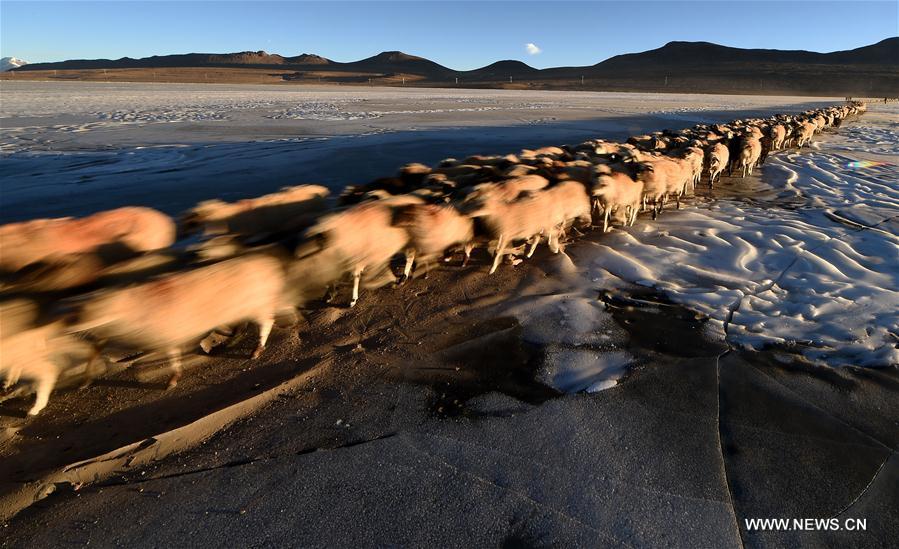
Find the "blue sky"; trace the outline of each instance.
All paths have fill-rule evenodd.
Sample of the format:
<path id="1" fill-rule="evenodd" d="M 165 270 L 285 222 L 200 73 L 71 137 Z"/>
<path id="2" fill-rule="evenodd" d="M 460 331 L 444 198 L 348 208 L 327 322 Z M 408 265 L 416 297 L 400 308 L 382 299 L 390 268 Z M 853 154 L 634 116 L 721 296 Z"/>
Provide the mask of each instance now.
<path id="1" fill-rule="evenodd" d="M 738 47 L 833 51 L 863 46 L 899 34 L 899 1 L 808 1 L 793 2 L 720 0 L 697 2 L 590 1 L 586 2 L 544 1 L 452 2 L 424 1 L 296 2 L 205 1 L 201 2 L 164 1 L 146 2 L 133 1 L 63 2 L 0 0 L 0 55 L 18 57 L 30 62 L 86 58 L 142 57 L 177 53 L 263 50 L 287 56 L 313 52 L 337 61 L 354 61 L 389 49 L 423 56 L 455 69 L 473 69 L 501 59 L 519 59 L 537 67 L 593 64 L 617 54 L 653 49 L 671 40 L 702 40 Z M 540 53 L 529 53 L 527 45 L 534 44 Z"/>

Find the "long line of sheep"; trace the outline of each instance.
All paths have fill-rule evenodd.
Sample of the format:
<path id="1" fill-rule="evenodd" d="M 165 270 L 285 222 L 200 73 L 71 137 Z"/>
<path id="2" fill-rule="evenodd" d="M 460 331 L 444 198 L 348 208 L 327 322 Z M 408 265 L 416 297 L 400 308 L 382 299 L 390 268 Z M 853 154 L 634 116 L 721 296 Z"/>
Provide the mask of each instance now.
<path id="1" fill-rule="evenodd" d="M 493 274 L 508 254 L 531 256 L 544 238 L 553 252 L 559 252 L 573 228 L 593 226 L 594 216 L 605 232 L 613 222 L 632 225 L 641 211 L 650 212 L 654 220 L 671 200 L 677 204 L 696 187 L 705 172 L 710 187 L 725 173 L 746 177 L 774 150 L 808 145 L 815 134 L 865 111 L 865 103 L 851 102 L 844 105 L 764 119 L 751 119 L 633 137 L 625 144 L 594 140 L 571 146 L 541 148 L 503 156 L 473 156 L 461 161 L 448 158 L 435 167 L 409 163 L 396 176 L 345 189 L 332 209 L 324 187 L 303 185 L 258 198 L 229 203 L 214 200 L 199 204 L 180 219 L 180 224 L 153 209 L 132 207 L 103 212 L 84 218 L 43 219 L 0 226 L 0 368 L 7 390 L 22 378 L 33 381 L 37 398 L 28 415 L 43 410 L 60 375 L 76 372 L 88 379 L 104 373 L 104 353 L 111 349 L 166 353 L 174 370 L 169 385 L 174 387 L 181 374 L 181 353 L 199 344 L 207 351 L 209 333 L 248 321 L 259 325 L 259 342 L 253 357 L 261 355 L 277 315 L 290 314 L 334 290 L 350 274 L 353 280 L 351 306 L 356 304 L 363 275 L 370 286 L 409 279 L 416 264 L 426 267 L 458 251 L 466 264 L 474 247 L 483 246 L 494 256 L 489 271 Z M 406 256 L 400 277 L 393 275 L 391 261 Z M 174 246 L 178 235 L 194 239 L 191 245 Z"/>

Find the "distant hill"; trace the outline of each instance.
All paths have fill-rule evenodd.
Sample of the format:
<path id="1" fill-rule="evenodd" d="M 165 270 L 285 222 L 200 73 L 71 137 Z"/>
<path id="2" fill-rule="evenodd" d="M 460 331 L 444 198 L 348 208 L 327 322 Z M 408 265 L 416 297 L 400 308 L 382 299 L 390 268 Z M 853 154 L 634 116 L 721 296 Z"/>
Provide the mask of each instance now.
<path id="1" fill-rule="evenodd" d="M 829 53 L 819 53 L 800 50 L 744 49 L 728 47 L 706 42 L 669 42 L 660 48 L 639 53 L 619 55 L 599 63 L 594 66 L 606 70 L 618 69 L 633 70 L 662 67 L 685 67 L 701 65 L 715 65 L 735 63 L 790 64 L 875 64 L 899 66 L 899 38 L 890 38 L 873 45 L 852 50 Z"/>
<path id="2" fill-rule="evenodd" d="M 15 75 L 82 80 L 101 79 L 96 69 L 132 69 L 127 74 L 129 79 L 150 80 L 140 69 L 153 69 L 153 79 L 159 80 L 158 69 L 169 69 L 162 77 L 176 81 L 228 81 L 232 74 L 224 70 L 202 73 L 202 79 L 196 80 L 198 68 L 241 68 L 244 82 L 249 70 L 259 70 L 259 78 L 268 81 L 394 85 L 487 87 L 719 93 L 834 95 L 896 95 L 899 88 L 899 36 L 852 50 L 822 53 L 799 50 L 741 49 L 704 42 L 670 42 L 659 48 L 643 52 L 618 55 L 591 66 L 537 69 L 517 60 L 499 61 L 478 69 L 457 71 L 427 59 L 397 51 L 388 51 L 359 61 L 338 62 L 313 54 L 286 57 L 261 51 L 220 54 L 197 53 L 111 60 L 101 59 L 29 64 L 13 69 Z M 102 78 L 109 80 L 111 75 L 103 71 Z"/>
<path id="3" fill-rule="evenodd" d="M 520 61 L 514 60 L 506 60 L 496 62 L 487 66 L 477 69 L 468 71 L 464 71 L 464 81 L 503 81 L 508 80 L 510 76 L 519 79 L 528 77 L 532 77 L 540 73 L 540 70 L 530 66 Z"/>
<path id="4" fill-rule="evenodd" d="M 355 62 L 337 64 L 340 70 L 351 70 L 367 72 L 398 73 L 411 74 L 434 78 L 446 77 L 456 71 L 424 58 L 411 55 L 398 51 L 387 51 L 371 57 Z"/>

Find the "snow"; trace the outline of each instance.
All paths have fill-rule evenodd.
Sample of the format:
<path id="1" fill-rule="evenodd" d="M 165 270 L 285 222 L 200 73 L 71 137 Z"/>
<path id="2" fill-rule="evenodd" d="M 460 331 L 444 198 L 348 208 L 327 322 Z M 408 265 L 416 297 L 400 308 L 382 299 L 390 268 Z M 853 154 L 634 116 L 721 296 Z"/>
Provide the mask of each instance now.
<path id="1" fill-rule="evenodd" d="M 899 364 L 899 168 L 895 163 L 899 109 L 893 105 L 863 118 L 857 126 L 850 123 L 836 133 L 825 136 L 816 150 L 790 151 L 775 154 L 764 167 L 762 179 L 778 194 L 769 200 L 724 199 L 707 202 L 700 201 L 680 212 L 665 212 L 656 222 L 644 221 L 627 230 L 618 230 L 599 241 L 586 243 L 587 249 L 576 256 L 590 279 L 621 288 L 627 284 L 649 285 L 673 300 L 708 315 L 733 347 L 758 350 L 774 347 L 800 353 L 811 362 L 832 366 L 883 366 Z M 890 155 L 892 160 L 859 160 L 874 155 Z"/>
<path id="2" fill-rule="evenodd" d="M 18 67 L 28 64 L 26 61 L 19 59 L 15 57 L 4 57 L 0 59 L 0 72 L 5 72 Z"/>

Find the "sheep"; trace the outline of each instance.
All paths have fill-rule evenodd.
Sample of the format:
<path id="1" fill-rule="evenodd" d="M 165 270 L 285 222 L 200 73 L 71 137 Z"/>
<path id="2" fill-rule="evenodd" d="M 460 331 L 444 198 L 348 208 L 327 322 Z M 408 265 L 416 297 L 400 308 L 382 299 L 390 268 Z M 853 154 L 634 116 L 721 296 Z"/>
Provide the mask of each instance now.
<path id="1" fill-rule="evenodd" d="M 231 203 L 215 199 L 202 202 L 185 213 L 181 219 L 181 226 L 185 235 L 200 231 L 205 236 L 227 234 L 247 236 L 269 233 L 277 233 L 299 228 L 309 224 L 319 214 L 324 210 L 329 192 L 327 188 L 317 185 L 301 185 L 282 188 L 279 192 Z"/>
<path id="2" fill-rule="evenodd" d="M 677 210 L 680 208 L 680 199 L 686 194 L 686 190 L 689 184 L 693 179 L 693 163 L 685 159 L 680 159 L 668 157 L 660 157 L 656 163 L 656 169 L 657 171 L 660 167 L 667 172 L 666 177 L 666 198 L 672 196 L 675 198 Z"/>
<path id="3" fill-rule="evenodd" d="M 473 164 L 460 164 L 456 165 L 435 168 L 432 173 L 445 175 L 450 179 L 454 179 L 460 176 L 472 175 L 481 173 L 484 168 L 484 166 Z"/>
<path id="4" fill-rule="evenodd" d="M 118 260 L 134 254 L 165 248 L 175 242 L 175 225 L 171 218 L 153 209 L 140 207 L 126 207 L 97 213 L 83 218 L 71 218 L 41 219 L 0 226 L 0 271 L 13 274 L 25 267 L 38 263 L 50 264 L 70 262 L 77 254 L 98 253 L 110 260 Z"/>
<path id="5" fill-rule="evenodd" d="M 61 292 L 85 286 L 95 282 L 103 269 L 107 266 L 106 261 L 97 253 L 82 253 L 80 254 L 61 257 L 51 263 L 45 264 L 37 263 L 15 273 L 4 275 L 3 288 L 4 292 L 29 293 Z"/>
<path id="6" fill-rule="evenodd" d="M 771 147 L 774 151 L 782 149 L 786 135 L 785 127 L 781 124 L 773 124 L 770 129 L 770 134 L 772 141 L 772 145 Z"/>
<path id="7" fill-rule="evenodd" d="M 36 400 L 26 414 L 32 416 L 36 415 L 46 407 L 64 364 L 85 359 L 88 364 L 88 371 L 96 356 L 95 349 L 86 343 L 65 333 L 63 323 L 58 320 L 44 324 L 39 322 L 39 310 L 34 302 L 24 299 L 17 299 L 0 303 L 0 374 L 5 374 L 3 388 L 7 389 L 18 382 L 21 376 L 36 382 Z"/>
<path id="8" fill-rule="evenodd" d="M 688 146 L 684 151 L 682 158 L 687 162 L 691 172 L 691 177 L 688 182 L 691 192 L 695 189 L 695 186 L 699 183 L 703 169 L 704 159 L 705 155 L 701 148 L 694 146 Z"/>
<path id="9" fill-rule="evenodd" d="M 521 160 L 535 159 L 541 157 L 549 157 L 554 159 L 558 159 L 565 156 L 566 152 L 562 148 L 555 146 L 549 146 L 543 147 L 534 150 L 526 149 L 522 150 L 519 156 Z"/>
<path id="10" fill-rule="evenodd" d="M 552 248 L 557 252 L 559 233 L 566 222 L 579 217 L 589 219 L 590 211 L 590 201 L 583 186 L 575 182 L 567 182 L 513 202 L 507 202 L 494 198 L 486 200 L 469 216 L 482 219 L 483 223 L 488 232 L 496 241 L 494 252 L 494 260 L 489 273 L 494 274 L 505 253 L 506 245 L 516 240 L 527 240 L 532 243 L 528 256 L 532 255 L 539 241 L 540 235 L 546 235 Z"/>
<path id="11" fill-rule="evenodd" d="M 537 167 L 524 164 L 516 164 L 509 167 L 502 172 L 501 176 L 505 178 L 511 178 L 518 177 L 531 174 L 539 169 Z"/>
<path id="12" fill-rule="evenodd" d="M 394 225 L 403 228 L 407 231 L 409 241 L 405 252 L 406 260 L 403 273 L 403 282 L 411 277 L 413 264 L 417 257 L 426 264 L 435 257 L 443 253 L 452 246 L 462 245 L 464 253 L 463 266 L 467 264 L 472 248 L 471 242 L 474 237 L 474 224 L 471 219 L 463 215 L 451 205 L 411 205 L 399 210 L 394 217 Z"/>
<path id="13" fill-rule="evenodd" d="M 484 166 L 493 166 L 502 169 L 507 169 L 510 167 L 520 164 L 520 159 L 514 154 L 510 154 L 503 156 L 486 156 L 476 155 L 468 157 L 464 160 L 464 164 Z"/>
<path id="14" fill-rule="evenodd" d="M 773 138 L 767 132 L 759 141 L 761 147 L 760 154 L 756 162 L 756 166 L 761 167 L 764 163 L 771 152 L 773 147 Z"/>
<path id="15" fill-rule="evenodd" d="M 738 156 L 737 165 L 737 169 L 742 169 L 742 177 L 746 178 L 747 172 L 751 177 L 753 168 L 759 160 L 762 150 L 762 146 L 760 140 L 754 137 L 750 137 L 744 140 Z"/>
<path id="16" fill-rule="evenodd" d="M 663 206 L 665 196 L 667 192 L 667 172 L 661 169 L 657 170 L 655 163 L 650 160 L 644 160 L 636 164 L 636 180 L 643 185 L 642 208 L 645 212 L 647 203 L 652 203 L 652 218 L 656 219 Z"/>
<path id="17" fill-rule="evenodd" d="M 637 216 L 643 196 L 643 183 L 634 180 L 625 173 L 613 172 L 607 165 L 600 165 L 595 168 L 594 174 L 595 178 L 591 192 L 596 209 L 601 207 L 604 213 L 603 232 L 608 232 L 610 215 L 619 207 L 624 207 L 626 215 L 626 225 L 633 225 Z"/>
<path id="18" fill-rule="evenodd" d="M 717 143 L 709 149 L 709 187 L 711 188 L 714 184 L 716 180 L 720 181 L 721 174 L 729 162 L 729 154 L 728 147 L 722 143 Z"/>
<path id="19" fill-rule="evenodd" d="M 323 247 L 333 247 L 339 262 L 353 273 L 353 291 L 350 307 L 354 307 L 359 298 L 359 286 L 362 273 L 368 268 L 382 269 L 388 267 L 391 259 L 406 248 L 409 238 L 407 230 L 393 225 L 394 207 L 425 203 L 420 198 L 402 194 L 397 200 L 378 200 L 359 204 L 346 210 L 323 217 L 317 224 L 307 230 L 305 234 L 307 238 L 316 238 L 323 241 Z"/>
<path id="20" fill-rule="evenodd" d="M 816 129 L 816 127 L 813 123 L 806 121 L 800 123 L 796 139 L 796 145 L 800 150 L 804 144 L 810 144 Z"/>
<path id="21" fill-rule="evenodd" d="M 818 114 L 813 118 L 812 122 L 816 125 L 817 129 L 816 128 L 816 133 L 822 132 L 827 126 L 827 122 L 823 115 Z"/>
<path id="22" fill-rule="evenodd" d="M 524 193 L 538 191 L 548 186 L 549 182 L 545 177 L 538 175 L 526 175 L 517 177 L 494 183 L 487 183 L 476 186 L 464 199 L 464 203 L 473 203 L 494 198 L 503 201 L 509 202 L 515 200 Z"/>
<path id="23" fill-rule="evenodd" d="M 579 182 L 585 185 L 590 185 L 592 180 L 593 163 L 585 160 L 576 160 L 561 164 L 561 173 L 556 177 L 561 180 L 571 180 Z"/>
<path id="24" fill-rule="evenodd" d="M 97 253 L 80 254 L 59 262 L 36 268 L 29 268 L 9 277 L 3 289 L 7 292 L 30 295 L 43 294 L 53 294 L 45 297 L 57 297 L 70 294 L 74 291 L 106 286 L 106 285 L 139 280 L 151 275 L 174 270 L 185 265 L 192 259 L 207 260 L 233 255 L 233 241 L 230 247 L 217 239 L 213 239 L 187 248 L 187 252 L 170 249 L 158 250 L 118 262 L 109 263 Z M 222 239 L 228 237 L 216 237 Z"/>
<path id="25" fill-rule="evenodd" d="M 100 341 L 110 340 L 117 346 L 144 351 L 167 351 L 173 373 L 168 384 L 170 388 L 176 386 L 181 376 L 181 353 L 187 344 L 197 341 L 218 327 L 250 320 L 259 325 L 259 342 L 251 358 L 257 359 L 264 350 L 277 313 L 288 308 L 284 267 L 278 259 L 267 255 L 251 254 L 186 271 L 167 275 L 139 284 L 123 288 L 102 290 L 77 298 L 68 304 L 70 310 L 67 315 L 68 333 L 82 333 Z"/>
<path id="26" fill-rule="evenodd" d="M 585 185 L 575 181 L 564 181 L 542 192 L 552 201 L 556 218 L 563 229 L 569 226 L 576 221 L 588 225 L 591 221 L 591 202 Z"/>
<path id="27" fill-rule="evenodd" d="M 653 143 L 653 137 L 649 135 L 641 135 L 639 136 L 632 136 L 627 139 L 627 143 L 636 147 L 642 150 L 651 150 L 654 148 Z"/>
<path id="28" fill-rule="evenodd" d="M 379 204 L 389 207 L 394 208 L 416 204 L 422 204 L 426 202 L 423 197 L 415 194 L 410 193 L 406 194 L 392 195 L 384 191 L 378 190 L 366 192 L 366 201 L 375 201 Z"/>
<path id="29" fill-rule="evenodd" d="M 344 206 L 356 204 L 367 198 L 368 193 L 375 191 L 382 191 L 392 195 L 397 195 L 406 193 L 411 189 L 400 177 L 387 177 L 376 179 L 366 184 L 360 185 L 350 185 L 344 188 L 337 199 L 338 206 Z M 426 177 L 432 177 L 436 174 L 431 173 Z"/>
<path id="30" fill-rule="evenodd" d="M 421 185 L 431 173 L 432 169 L 425 165 L 418 163 L 409 163 L 400 168 L 398 176 L 406 185 L 413 188 Z"/>

